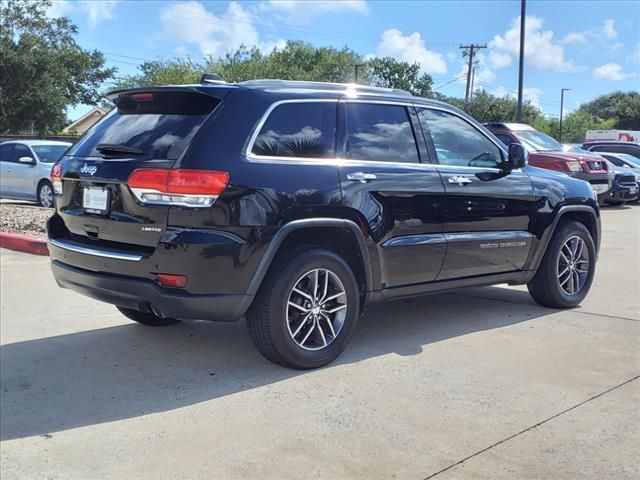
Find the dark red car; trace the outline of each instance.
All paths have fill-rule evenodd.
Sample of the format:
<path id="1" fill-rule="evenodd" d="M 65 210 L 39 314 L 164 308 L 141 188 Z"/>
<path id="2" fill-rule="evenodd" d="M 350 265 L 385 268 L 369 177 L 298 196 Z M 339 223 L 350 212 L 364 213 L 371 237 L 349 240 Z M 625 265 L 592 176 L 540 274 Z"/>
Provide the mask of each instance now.
<path id="1" fill-rule="evenodd" d="M 562 172 L 576 178 L 589 182 L 598 196 L 599 202 L 603 201 L 611 187 L 611 178 L 605 159 L 586 151 L 584 153 L 563 151 L 563 146 L 550 136 L 526 124 L 512 123 L 491 122 L 484 125 L 508 147 L 512 143 L 522 144 L 529 151 L 529 164 L 538 167 Z"/>

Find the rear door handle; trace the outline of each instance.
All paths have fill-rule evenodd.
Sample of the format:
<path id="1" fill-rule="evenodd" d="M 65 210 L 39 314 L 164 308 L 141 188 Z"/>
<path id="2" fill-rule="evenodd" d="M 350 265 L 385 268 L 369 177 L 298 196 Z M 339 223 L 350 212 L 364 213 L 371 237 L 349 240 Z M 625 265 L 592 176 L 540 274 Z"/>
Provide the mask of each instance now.
<path id="1" fill-rule="evenodd" d="M 452 176 L 448 178 L 448 183 L 452 184 L 456 184 L 460 186 L 466 185 L 467 184 L 472 183 L 472 180 L 467 177 L 461 176 Z"/>
<path id="2" fill-rule="evenodd" d="M 358 181 L 362 183 L 366 183 L 369 181 L 374 180 L 378 177 L 374 174 L 367 173 L 361 172 L 357 172 L 353 173 L 347 174 L 347 179 L 351 181 Z"/>

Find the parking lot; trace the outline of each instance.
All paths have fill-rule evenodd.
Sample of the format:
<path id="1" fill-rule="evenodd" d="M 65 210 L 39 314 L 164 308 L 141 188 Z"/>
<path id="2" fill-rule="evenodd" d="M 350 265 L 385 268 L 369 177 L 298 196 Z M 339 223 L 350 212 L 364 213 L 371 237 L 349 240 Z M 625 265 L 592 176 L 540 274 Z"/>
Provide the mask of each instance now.
<path id="1" fill-rule="evenodd" d="M 455 479 L 460 478 L 639 478 L 640 428 L 640 206 L 603 209 L 603 242 L 594 287 L 581 308 L 559 312 L 534 305 L 523 287 L 476 288 L 373 307 L 360 321 L 351 345 L 335 363 L 321 370 L 302 372 L 279 368 L 261 357 L 253 347 L 243 324 L 191 323 L 156 330 L 131 323 L 110 306 L 58 288 L 49 271 L 48 258 L 1 250 L 1 447 L 3 480 L 38 478 L 82 479 L 105 478 L 331 478 Z"/>

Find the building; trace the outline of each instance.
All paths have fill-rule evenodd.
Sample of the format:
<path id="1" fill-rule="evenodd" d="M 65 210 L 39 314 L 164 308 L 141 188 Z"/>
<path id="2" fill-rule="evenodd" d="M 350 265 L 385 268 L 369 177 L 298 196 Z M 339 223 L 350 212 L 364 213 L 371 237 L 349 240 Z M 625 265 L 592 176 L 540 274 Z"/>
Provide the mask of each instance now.
<path id="1" fill-rule="evenodd" d="M 108 113 L 109 109 L 99 107 L 95 107 L 63 129 L 63 133 L 82 135 L 98 121 Z"/>

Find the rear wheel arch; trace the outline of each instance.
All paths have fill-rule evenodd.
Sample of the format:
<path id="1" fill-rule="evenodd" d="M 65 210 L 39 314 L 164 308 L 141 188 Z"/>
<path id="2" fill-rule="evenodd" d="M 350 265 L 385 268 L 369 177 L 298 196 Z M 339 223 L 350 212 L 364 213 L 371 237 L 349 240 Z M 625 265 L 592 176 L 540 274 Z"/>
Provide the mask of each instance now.
<path id="1" fill-rule="evenodd" d="M 247 292 L 248 295 L 255 295 L 274 261 L 279 256 L 294 248 L 308 247 L 309 249 L 321 247 L 334 252 L 341 256 L 349 266 L 356 278 L 363 298 L 367 291 L 372 289 L 371 263 L 365 239 L 363 234 L 354 221 L 344 219 L 319 218 L 311 219 L 295 220 L 284 225 L 276 234 L 272 240 L 254 275 Z"/>

